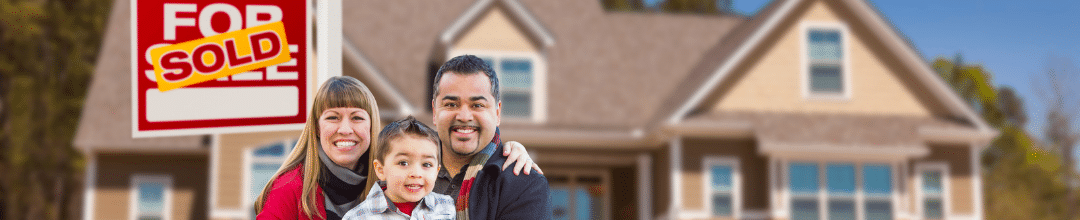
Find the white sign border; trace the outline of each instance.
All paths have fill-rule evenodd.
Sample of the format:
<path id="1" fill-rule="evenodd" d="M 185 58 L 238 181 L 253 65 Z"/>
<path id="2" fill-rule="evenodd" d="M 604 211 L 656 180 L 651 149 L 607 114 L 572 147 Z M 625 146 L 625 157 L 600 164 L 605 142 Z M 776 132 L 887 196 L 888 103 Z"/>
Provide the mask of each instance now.
<path id="1" fill-rule="evenodd" d="M 131 138 L 169 137 L 175 136 L 206 135 L 228 133 L 243 133 L 277 131 L 294 130 L 300 130 L 304 127 L 313 102 L 313 86 L 317 86 L 313 62 L 313 41 L 312 36 L 313 28 L 312 21 L 313 13 L 311 1 L 305 1 L 306 43 L 305 51 L 306 55 L 306 89 L 300 92 L 305 93 L 306 99 L 305 107 L 301 113 L 305 118 L 305 122 L 289 124 L 237 126 L 205 128 L 172 129 L 166 130 L 144 131 L 140 132 L 138 127 L 139 117 L 139 108 L 138 89 L 139 75 L 138 62 L 142 55 L 138 54 L 138 0 L 130 0 L 130 28 L 131 76 L 131 128 Z M 336 24 L 341 27 L 340 18 Z"/>

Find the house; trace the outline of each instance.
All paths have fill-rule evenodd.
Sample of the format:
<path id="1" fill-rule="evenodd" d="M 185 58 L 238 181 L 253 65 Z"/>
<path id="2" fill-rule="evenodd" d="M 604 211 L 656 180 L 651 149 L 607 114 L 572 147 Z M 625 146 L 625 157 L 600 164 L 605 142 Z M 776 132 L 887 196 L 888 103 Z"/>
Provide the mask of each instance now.
<path id="1" fill-rule="evenodd" d="M 460 54 L 473 54 L 488 60 L 501 75 L 503 108 L 502 138 L 522 142 L 544 170 L 549 181 L 555 216 L 567 219 L 984 219 L 979 153 L 997 133 L 945 84 L 902 36 L 866 0 L 775 0 L 754 16 L 605 12 L 598 1 L 558 0 L 394 1 L 344 1 L 343 75 L 355 76 L 374 90 L 384 122 L 411 115 L 429 122 L 432 74 L 443 61 Z M 130 139 L 130 68 L 121 64 L 129 61 L 128 1 L 116 1 L 75 144 L 89 157 L 84 219 L 132 219 L 139 215 L 169 219 L 251 219 L 253 200 L 293 144 L 300 131 L 288 131 Z"/>

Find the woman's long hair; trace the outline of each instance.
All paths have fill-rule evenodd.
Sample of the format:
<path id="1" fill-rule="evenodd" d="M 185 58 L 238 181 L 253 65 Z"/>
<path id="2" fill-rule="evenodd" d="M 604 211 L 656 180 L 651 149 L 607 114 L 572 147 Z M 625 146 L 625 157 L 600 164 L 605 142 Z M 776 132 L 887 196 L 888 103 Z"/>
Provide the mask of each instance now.
<path id="1" fill-rule="evenodd" d="M 297 143 L 282 165 L 265 186 L 255 204 L 256 213 L 260 213 L 266 201 L 267 194 L 272 191 L 273 183 L 284 173 L 290 171 L 302 163 L 303 185 L 300 204 L 305 215 L 312 219 L 321 210 L 316 210 L 317 204 L 324 201 L 316 201 L 316 190 L 319 185 L 318 179 L 321 174 L 321 161 L 318 149 L 320 147 L 318 118 L 326 109 L 340 107 L 356 107 L 366 110 L 369 114 L 370 126 L 369 147 L 366 153 L 372 152 L 377 143 L 377 137 L 382 127 L 376 101 L 373 95 L 365 85 L 357 79 L 346 76 L 336 76 L 328 79 L 319 89 L 316 95 L 308 118 Z M 367 181 L 361 194 L 356 200 L 362 200 L 376 181 L 375 177 L 371 175 L 373 171 L 369 155 L 369 161 L 358 161 L 358 165 L 365 162 L 368 168 L 366 171 Z"/>

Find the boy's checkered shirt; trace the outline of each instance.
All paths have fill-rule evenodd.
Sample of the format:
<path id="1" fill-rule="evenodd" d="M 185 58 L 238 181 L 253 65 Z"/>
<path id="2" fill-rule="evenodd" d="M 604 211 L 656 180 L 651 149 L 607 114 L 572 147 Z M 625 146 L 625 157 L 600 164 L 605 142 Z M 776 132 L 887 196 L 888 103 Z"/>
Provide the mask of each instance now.
<path id="1" fill-rule="evenodd" d="M 394 206 L 385 195 L 383 189 L 378 185 L 374 185 L 363 202 L 350 210 L 343 216 L 342 220 L 431 220 L 454 219 L 456 214 L 454 200 L 449 196 L 436 193 L 430 193 L 422 198 L 412 212 L 412 216 L 406 215 Z"/>

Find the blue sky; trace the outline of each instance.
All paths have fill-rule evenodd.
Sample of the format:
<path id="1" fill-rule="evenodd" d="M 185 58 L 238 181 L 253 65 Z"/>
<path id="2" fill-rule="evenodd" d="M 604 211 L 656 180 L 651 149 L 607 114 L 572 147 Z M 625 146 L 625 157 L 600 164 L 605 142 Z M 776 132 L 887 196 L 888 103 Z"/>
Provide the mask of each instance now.
<path id="1" fill-rule="evenodd" d="M 1041 129 L 1045 123 L 1044 113 L 1047 108 L 1034 88 L 1042 88 L 1046 83 L 1039 83 L 1047 69 L 1053 66 L 1074 65 L 1080 61 L 1080 12 L 1080 1 L 1042 1 L 1032 2 L 997 0 L 869 0 L 902 34 L 906 36 L 927 61 L 939 57 L 953 58 L 962 53 L 965 63 L 980 64 L 992 73 L 994 84 L 999 87 L 1006 86 L 1014 88 L 1022 97 L 1029 120 L 1027 130 L 1041 138 Z M 744 14 L 752 14 L 771 1 L 763 0 L 733 0 L 735 9 Z M 1080 92 L 1080 76 L 1074 76 L 1065 81 L 1076 92 Z M 645 0 L 649 4 L 659 0 Z M 1080 151 L 1073 154 L 1080 158 Z"/>

